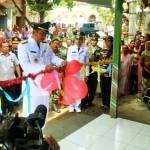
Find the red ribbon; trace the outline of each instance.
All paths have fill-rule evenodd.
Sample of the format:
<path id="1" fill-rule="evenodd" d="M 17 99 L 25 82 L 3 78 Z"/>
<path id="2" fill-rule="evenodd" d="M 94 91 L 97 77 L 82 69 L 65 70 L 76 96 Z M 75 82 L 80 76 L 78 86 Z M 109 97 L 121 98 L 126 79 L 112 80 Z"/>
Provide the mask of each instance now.
<path id="1" fill-rule="evenodd" d="M 17 78 L 9 80 L 1 81 L 0 82 L 0 87 L 5 87 L 14 85 L 19 84 L 24 80 L 26 80 L 26 78 L 32 78 L 30 79 L 35 80 L 36 77 L 41 74 L 53 72 L 51 71 L 56 70 L 59 72 L 64 72 L 65 71 L 65 67 L 53 67 L 50 69 L 43 70 L 35 74 L 31 74 L 31 73 L 26 76 L 24 76 Z"/>

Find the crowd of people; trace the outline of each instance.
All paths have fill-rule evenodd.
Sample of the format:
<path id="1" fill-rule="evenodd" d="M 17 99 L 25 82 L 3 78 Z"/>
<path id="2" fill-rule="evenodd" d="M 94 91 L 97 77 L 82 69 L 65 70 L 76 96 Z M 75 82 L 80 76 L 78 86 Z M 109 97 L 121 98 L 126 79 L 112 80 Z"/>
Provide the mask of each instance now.
<path id="1" fill-rule="evenodd" d="M 150 84 L 149 85 L 150 71 L 150 60 L 148 54 L 149 56 L 150 44 L 150 35 L 148 34 L 142 35 L 142 33 L 138 32 L 137 33 L 134 38 L 135 39 L 130 40 L 128 44 L 126 44 L 122 43 L 121 50 L 121 58 L 120 79 L 120 86 L 119 91 L 120 96 L 124 96 L 130 94 L 137 94 L 138 97 L 141 98 L 143 97 L 145 91 L 145 87 L 144 89 L 142 88 L 146 86 L 145 85 L 144 81 L 146 78 L 147 82 L 147 88 L 149 88 Z M 143 55 L 143 53 L 144 55 L 146 50 L 147 54 L 146 52 L 147 56 L 144 56 L 145 57 L 147 57 L 147 58 L 143 60 Z M 143 71 L 146 72 L 147 76 L 146 77 Z M 146 71 L 145 69 L 146 67 Z"/>
<path id="2" fill-rule="evenodd" d="M 75 59 L 82 63 L 95 62 L 105 59 L 112 59 L 113 51 L 113 37 L 109 35 L 101 37 L 95 32 L 86 35 L 75 28 L 68 28 L 64 25 L 60 26 L 55 24 L 51 25 L 48 22 L 44 23 L 36 23 L 32 25 L 32 30 L 26 26 L 20 31 L 16 25 L 12 30 L 7 29 L 5 32 L 0 32 L 0 81 L 8 80 L 32 73 L 36 73 L 41 70 L 48 69 L 53 65 L 57 66 L 64 65 L 68 62 Z M 125 96 L 129 94 L 137 94 L 142 97 L 146 88 L 150 87 L 150 35 L 148 34 L 143 35 L 138 31 L 133 40 L 129 40 L 128 44 L 124 44 L 124 41 L 121 42 L 120 57 L 119 86 L 119 96 Z M 28 109 L 28 98 L 26 94 L 23 98 L 23 113 L 26 117 L 29 113 L 33 113 L 38 104 L 45 104 L 49 110 L 49 99 L 52 99 L 54 111 L 58 113 L 60 112 L 59 107 L 59 91 L 58 89 L 50 94 L 36 86 L 34 82 L 39 82 L 39 77 L 34 81 L 30 78 L 29 81 L 31 87 L 30 91 L 31 103 L 31 110 Z M 98 73 L 93 71 L 93 65 L 85 66 L 84 80 L 88 87 L 88 93 L 84 100 L 77 99 L 76 102 L 68 106 L 69 112 L 81 112 L 85 108 L 93 106 L 93 102 L 98 84 Z M 111 64 L 104 64 L 106 65 L 101 65 L 100 84 L 102 103 L 101 109 L 105 110 L 109 110 L 110 104 L 111 82 Z M 4 114 L 14 111 L 14 104 L 9 102 L 3 91 L 0 91 L 2 112 Z M 20 86 L 7 87 L 2 89 L 6 92 L 14 99 L 21 93 Z M 98 44 L 100 39 L 103 39 L 103 45 Z M 81 71 L 76 76 L 81 79 Z M 24 89 L 26 83 L 22 82 L 22 88 Z"/>

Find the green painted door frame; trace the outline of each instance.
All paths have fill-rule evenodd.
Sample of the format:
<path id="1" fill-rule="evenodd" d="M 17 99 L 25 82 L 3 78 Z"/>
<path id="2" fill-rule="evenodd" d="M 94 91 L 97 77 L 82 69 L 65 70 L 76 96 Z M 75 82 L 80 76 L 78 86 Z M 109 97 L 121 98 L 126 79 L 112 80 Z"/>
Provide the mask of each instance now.
<path id="1" fill-rule="evenodd" d="M 112 72 L 112 76 L 111 91 L 111 95 L 110 112 L 110 116 L 114 118 L 117 118 L 118 112 L 118 80 L 120 79 L 118 79 L 120 64 L 120 53 L 121 37 L 121 33 L 122 17 L 122 6 L 123 0 L 116 0 L 115 5 L 115 20 L 114 33 L 113 50 L 113 57 Z"/>
<path id="2" fill-rule="evenodd" d="M 114 118 L 117 118 L 118 112 L 118 80 L 120 79 L 118 79 L 120 64 L 120 52 L 121 38 L 121 34 L 122 18 L 122 4 L 124 0 L 115 0 L 115 22 L 114 33 L 113 50 L 113 56 L 112 73 L 112 79 L 111 90 L 111 94 L 110 111 L 110 116 Z M 92 4 L 102 4 L 103 1 L 99 0 L 77 0 L 75 1 L 79 1 L 86 2 Z M 112 4 L 111 2 L 112 0 L 109 1 L 107 0 L 108 3 Z M 106 0 L 105 1 L 106 3 Z"/>

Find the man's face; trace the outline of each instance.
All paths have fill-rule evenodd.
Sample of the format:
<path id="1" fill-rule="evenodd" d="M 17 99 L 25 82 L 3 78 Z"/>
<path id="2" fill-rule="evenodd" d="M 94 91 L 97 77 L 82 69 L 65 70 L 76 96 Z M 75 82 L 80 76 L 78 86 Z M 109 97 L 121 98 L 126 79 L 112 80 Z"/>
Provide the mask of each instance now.
<path id="1" fill-rule="evenodd" d="M 1 51 L 4 53 L 8 53 L 10 50 L 10 44 L 7 42 L 3 42 L 5 43 L 2 43 L 1 49 L 2 47 Z"/>
<path id="2" fill-rule="evenodd" d="M 12 48 L 17 49 L 18 45 L 18 43 L 12 43 Z"/>
<path id="3" fill-rule="evenodd" d="M 58 50 L 60 46 L 60 45 L 59 41 L 55 40 L 57 41 L 52 41 L 50 45 L 51 45 L 51 47 L 55 53 L 59 51 Z"/>
<path id="4" fill-rule="evenodd" d="M 108 40 L 104 40 L 103 45 L 103 47 L 107 49 L 111 48 L 112 44 L 112 42 Z"/>
<path id="5" fill-rule="evenodd" d="M 71 39 L 68 39 L 67 38 L 66 43 L 68 47 L 72 45 L 72 40 Z"/>
<path id="6" fill-rule="evenodd" d="M 92 46 L 96 46 L 97 44 L 97 40 L 91 40 L 91 44 Z"/>
<path id="7" fill-rule="evenodd" d="M 81 38 L 77 38 L 76 41 L 77 45 L 80 46 L 83 42 L 84 44 L 84 38 L 80 37 Z"/>
<path id="8" fill-rule="evenodd" d="M 41 30 L 37 30 L 36 33 L 36 37 L 38 42 L 43 42 L 45 39 L 47 33 L 46 32 Z"/>

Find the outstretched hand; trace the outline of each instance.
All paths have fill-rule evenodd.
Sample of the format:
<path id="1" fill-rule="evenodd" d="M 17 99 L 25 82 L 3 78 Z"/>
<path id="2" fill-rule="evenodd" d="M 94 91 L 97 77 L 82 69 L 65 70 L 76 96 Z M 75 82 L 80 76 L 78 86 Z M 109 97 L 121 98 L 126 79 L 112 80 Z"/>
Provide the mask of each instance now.
<path id="1" fill-rule="evenodd" d="M 68 62 L 65 60 L 61 63 L 61 66 L 66 66 Z"/>
<path id="2" fill-rule="evenodd" d="M 52 66 L 49 64 L 50 65 L 46 65 L 45 69 L 48 71 L 51 71 L 52 70 Z"/>

